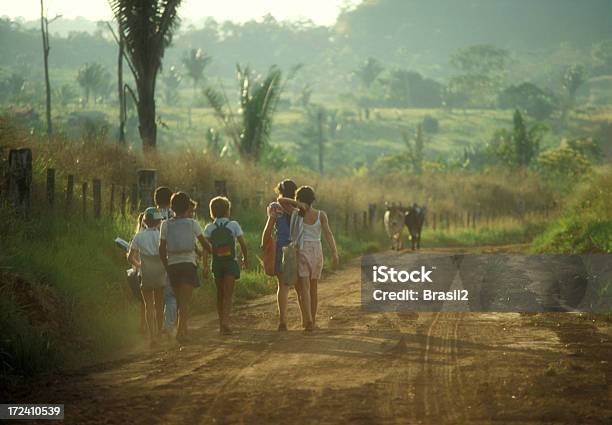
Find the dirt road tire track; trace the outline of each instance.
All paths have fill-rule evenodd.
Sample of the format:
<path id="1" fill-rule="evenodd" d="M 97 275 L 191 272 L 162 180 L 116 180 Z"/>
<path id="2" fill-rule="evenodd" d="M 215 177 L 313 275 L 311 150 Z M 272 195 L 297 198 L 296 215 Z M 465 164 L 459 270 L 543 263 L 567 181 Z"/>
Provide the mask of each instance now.
<path id="1" fill-rule="evenodd" d="M 522 316 L 515 314 L 438 313 L 414 315 L 390 313 L 367 314 L 360 310 L 359 263 L 353 261 L 343 270 L 327 277 L 320 285 L 320 329 L 309 336 L 300 331 L 297 307 L 292 303 L 289 317 L 292 328 L 286 333 L 276 332 L 276 307 L 272 296 L 235 310 L 236 335 L 219 337 L 213 313 L 195 320 L 196 343 L 180 348 L 172 344 L 67 376 L 40 383 L 36 389 L 14 393 L 14 401 L 59 402 L 66 404 L 66 423 L 71 424 L 317 424 L 349 423 L 354 424 L 607 424 L 612 423 L 611 391 L 610 367 L 604 360 L 612 351 L 612 343 L 588 323 L 566 316 Z M 590 337 L 574 349 L 575 339 L 583 335 Z"/>

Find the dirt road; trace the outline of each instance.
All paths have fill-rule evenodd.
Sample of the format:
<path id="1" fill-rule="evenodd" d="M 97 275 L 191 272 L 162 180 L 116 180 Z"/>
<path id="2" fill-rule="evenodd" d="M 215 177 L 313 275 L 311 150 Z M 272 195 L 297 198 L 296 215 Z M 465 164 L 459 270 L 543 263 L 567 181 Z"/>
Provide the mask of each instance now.
<path id="1" fill-rule="evenodd" d="M 292 300 L 289 332 L 277 333 L 275 297 L 264 297 L 246 307 L 238 308 L 235 314 L 236 335 L 219 337 L 214 315 L 198 317 L 194 324 L 197 342 L 182 348 L 171 344 L 157 350 L 140 353 L 66 377 L 38 394 L 39 401 L 66 403 L 66 423 L 85 424 L 403 424 L 612 424 L 612 335 L 609 328 L 573 315 L 473 314 L 454 313 L 410 315 L 361 313 L 360 309 L 359 263 L 355 261 L 320 284 L 319 330 L 308 336 L 298 329 L 297 305 Z"/>

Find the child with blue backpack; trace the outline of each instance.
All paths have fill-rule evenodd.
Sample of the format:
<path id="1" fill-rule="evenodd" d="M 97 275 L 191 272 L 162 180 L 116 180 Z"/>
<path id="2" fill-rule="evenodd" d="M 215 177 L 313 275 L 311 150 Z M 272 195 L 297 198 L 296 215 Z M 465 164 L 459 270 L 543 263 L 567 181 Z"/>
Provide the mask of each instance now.
<path id="1" fill-rule="evenodd" d="M 238 222 L 230 220 L 231 203 L 228 198 L 219 196 L 212 199 L 209 205 L 210 215 L 213 222 L 208 224 L 204 230 L 204 236 L 212 248 L 212 269 L 217 289 L 217 310 L 219 319 L 220 333 L 225 336 L 232 333 L 230 325 L 230 318 L 235 281 L 240 278 L 240 266 L 247 267 L 247 249 L 243 232 Z M 204 274 L 208 275 L 208 253 L 204 251 Z M 236 246 L 236 241 L 241 247 L 241 256 L 239 264 Z"/>

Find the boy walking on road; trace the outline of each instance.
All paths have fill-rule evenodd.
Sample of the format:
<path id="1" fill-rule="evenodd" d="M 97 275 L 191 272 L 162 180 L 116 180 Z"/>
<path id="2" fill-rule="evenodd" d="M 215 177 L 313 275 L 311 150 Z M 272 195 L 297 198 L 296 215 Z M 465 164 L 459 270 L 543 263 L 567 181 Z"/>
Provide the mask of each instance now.
<path id="1" fill-rule="evenodd" d="M 242 230 L 238 222 L 230 220 L 231 202 L 225 197 L 216 197 L 211 200 L 209 207 L 211 219 L 215 220 L 204 228 L 204 236 L 212 246 L 212 269 L 217 289 L 217 309 L 219 318 L 220 334 L 227 335 L 232 333 L 230 325 L 230 318 L 235 281 L 240 278 L 240 266 L 237 255 L 236 246 L 237 240 L 241 249 L 241 264 L 243 268 L 247 266 L 247 249 Z M 205 251 L 204 256 L 205 275 L 208 273 L 208 255 Z"/>

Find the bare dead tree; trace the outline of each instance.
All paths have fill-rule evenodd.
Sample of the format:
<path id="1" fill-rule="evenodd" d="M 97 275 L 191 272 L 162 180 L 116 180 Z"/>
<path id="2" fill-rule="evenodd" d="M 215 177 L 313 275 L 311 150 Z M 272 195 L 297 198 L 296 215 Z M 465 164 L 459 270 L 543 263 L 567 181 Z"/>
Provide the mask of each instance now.
<path id="1" fill-rule="evenodd" d="M 44 0 L 40 0 L 41 22 L 41 28 L 43 47 L 43 56 L 44 70 L 46 94 L 46 112 L 47 132 L 47 136 L 50 142 L 52 132 L 51 109 L 51 91 L 48 66 L 48 61 L 50 49 L 49 38 L 49 24 L 62 16 L 57 14 L 51 21 L 47 17 L 44 8 Z"/>

